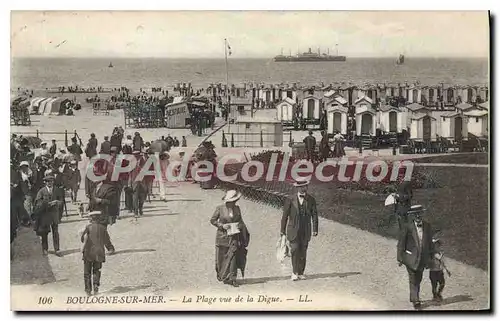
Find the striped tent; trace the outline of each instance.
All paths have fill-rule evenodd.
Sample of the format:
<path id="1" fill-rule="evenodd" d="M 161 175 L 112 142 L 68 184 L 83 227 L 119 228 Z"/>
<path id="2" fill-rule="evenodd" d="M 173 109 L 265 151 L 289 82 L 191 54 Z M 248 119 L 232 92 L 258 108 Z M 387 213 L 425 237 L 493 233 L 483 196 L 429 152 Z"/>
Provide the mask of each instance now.
<path id="1" fill-rule="evenodd" d="M 40 105 L 46 100 L 50 98 L 42 97 L 36 97 L 31 100 L 29 108 L 30 114 L 37 114 L 39 113 Z"/>

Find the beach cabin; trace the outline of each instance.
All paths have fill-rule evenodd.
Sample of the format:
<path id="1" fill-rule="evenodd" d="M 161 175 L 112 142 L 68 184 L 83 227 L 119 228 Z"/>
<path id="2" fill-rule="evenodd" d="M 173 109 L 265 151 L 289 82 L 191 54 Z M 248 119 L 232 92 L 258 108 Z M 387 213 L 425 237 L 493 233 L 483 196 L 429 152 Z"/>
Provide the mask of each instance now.
<path id="1" fill-rule="evenodd" d="M 328 134 L 335 134 L 336 131 L 340 132 L 343 136 L 347 134 L 347 124 L 348 108 L 340 104 L 329 103 L 326 108 L 327 114 L 327 119 L 328 127 L 327 125 Z"/>
<path id="2" fill-rule="evenodd" d="M 450 86 L 442 89 L 442 93 L 444 105 L 447 106 L 455 105 L 457 101 L 458 97 L 458 91 L 455 87 L 451 86 Z"/>
<path id="3" fill-rule="evenodd" d="M 487 102 L 484 102 L 478 105 L 479 108 L 489 110 L 489 101 L 485 101 Z"/>
<path id="4" fill-rule="evenodd" d="M 465 87 L 461 88 L 461 92 L 462 102 L 468 103 L 472 103 L 472 104 L 476 102 L 476 100 L 478 93 L 478 87 L 476 86 L 463 86 Z"/>
<path id="5" fill-rule="evenodd" d="M 181 97 L 175 97 L 174 100 L 173 102 L 165 106 L 164 123 L 167 128 L 184 128 L 188 125 L 190 117 L 188 106 L 188 102 L 183 99 L 175 99 L 176 98 L 183 98 Z"/>
<path id="6" fill-rule="evenodd" d="M 354 103 L 355 110 L 356 132 L 357 136 L 364 135 L 376 135 L 376 118 L 377 112 L 372 108 L 373 101 L 365 96 L 357 99 Z"/>
<path id="7" fill-rule="evenodd" d="M 455 107 L 456 109 L 455 111 L 459 113 L 463 113 L 470 110 L 474 109 L 474 106 L 468 103 L 463 102 L 459 104 L 458 103 Z"/>
<path id="8" fill-rule="evenodd" d="M 385 96 L 388 97 L 395 97 L 399 96 L 399 94 L 398 87 L 395 85 L 386 85 L 384 89 L 385 91 Z"/>
<path id="9" fill-rule="evenodd" d="M 252 99 L 250 98 L 243 98 L 231 97 L 230 102 L 230 107 L 229 118 L 235 120 L 239 117 L 246 116 L 250 116 L 251 115 L 252 107 Z"/>
<path id="10" fill-rule="evenodd" d="M 263 87 L 258 90 L 258 99 L 264 101 L 267 106 L 271 102 L 273 102 L 280 98 L 278 96 L 279 90 L 278 88 L 271 87 L 267 87 L 265 88 Z"/>
<path id="11" fill-rule="evenodd" d="M 338 88 L 337 86 L 336 91 L 338 94 L 346 99 L 348 103 L 348 106 L 351 106 L 356 99 L 354 98 L 353 93 L 354 88 L 350 86 L 344 85 L 339 87 Z"/>
<path id="12" fill-rule="evenodd" d="M 244 98 L 247 97 L 247 93 L 246 84 L 240 84 L 238 85 L 233 85 L 231 89 L 231 96 L 240 98 Z"/>
<path id="13" fill-rule="evenodd" d="M 466 118 L 460 112 L 454 111 L 449 112 L 441 114 L 441 131 L 440 136 L 450 139 L 457 140 L 469 137 L 468 136 L 468 122 Z"/>
<path id="14" fill-rule="evenodd" d="M 309 123 L 319 123 L 321 112 L 321 108 L 322 100 L 320 96 L 317 92 L 312 93 L 314 94 L 309 93 L 305 93 L 305 94 L 302 100 L 302 115 L 305 120 Z"/>
<path id="15" fill-rule="evenodd" d="M 473 110 L 464 113 L 468 120 L 467 125 L 468 132 L 476 136 L 488 136 L 488 110 L 481 110 L 477 109 Z"/>
<path id="16" fill-rule="evenodd" d="M 437 128 L 436 118 L 433 117 L 425 113 L 416 113 L 411 116 L 410 136 L 412 139 L 420 141 L 433 140 L 436 138 Z"/>
<path id="17" fill-rule="evenodd" d="M 234 147 L 283 147 L 283 125 L 279 120 L 267 118 L 262 118 L 243 116 L 236 120 L 235 123 L 230 126 L 227 133 L 224 134 L 229 143 L 234 138 Z"/>
<path id="18" fill-rule="evenodd" d="M 281 93 L 281 97 L 280 95 L 282 101 L 286 99 L 287 98 L 291 99 L 295 102 L 297 102 L 297 93 L 294 89 L 290 88 L 283 88 L 285 89 L 280 89 Z"/>
<path id="19" fill-rule="evenodd" d="M 428 106 L 437 106 L 439 102 L 439 98 L 441 95 L 441 88 L 438 86 L 425 86 L 421 88 L 421 102 L 419 102 Z"/>
<path id="20" fill-rule="evenodd" d="M 384 104 L 379 107 L 378 115 L 379 117 L 379 128 L 382 132 L 401 133 L 403 129 L 407 129 L 406 125 L 403 121 L 404 117 L 403 118 L 403 113 L 399 108 L 389 105 Z"/>
<path id="21" fill-rule="evenodd" d="M 483 102 L 489 100 L 489 94 L 488 87 L 480 87 L 479 89 L 478 87 L 478 92 L 477 96 L 479 96 Z"/>
<path id="22" fill-rule="evenodd" d="M 295 100 L 292 99 L 288 97 L 286 97 L 276 105 L 276 119 L 280 121 L 284 124 L 289 125 L 293 124 L 296 111 L 297 104 L 296 104 Z"/>
<path id="23" fill-rule="evenodd" d="M 365 86 L 362 86 L 354 88 L 354 93 L 355 101 L 363 97 L 367 97 L 373 101 L 376 102 L 378 97 L 377 88 L 374 86 L 369 85 Z"/>
<path id="24" fill-rule="evenodd" d="M 420 104 L 422 101 L 422 89 L 415 85 L 411 85 L 410 87 L 406 89 L 406 92 L 407 102 L 411 104 L 414 103 Z"/>

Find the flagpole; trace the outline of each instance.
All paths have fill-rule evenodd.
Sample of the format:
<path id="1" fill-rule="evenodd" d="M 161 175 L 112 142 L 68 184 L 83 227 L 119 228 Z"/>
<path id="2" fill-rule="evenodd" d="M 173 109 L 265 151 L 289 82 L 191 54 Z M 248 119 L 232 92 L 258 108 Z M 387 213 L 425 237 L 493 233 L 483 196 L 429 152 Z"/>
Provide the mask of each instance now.
<path id="1" fill-rule="evenodd" d="M 227 39 L 225 37 L 224 41 L 225 57 L 226 79 L 226 106 L 228 114 L 228 118 L 230 117 L 230 113 L 229 96 L 229 91 L 228 72 L 228 68 L 227 51 L 228 47 L 227 43 Z"/>

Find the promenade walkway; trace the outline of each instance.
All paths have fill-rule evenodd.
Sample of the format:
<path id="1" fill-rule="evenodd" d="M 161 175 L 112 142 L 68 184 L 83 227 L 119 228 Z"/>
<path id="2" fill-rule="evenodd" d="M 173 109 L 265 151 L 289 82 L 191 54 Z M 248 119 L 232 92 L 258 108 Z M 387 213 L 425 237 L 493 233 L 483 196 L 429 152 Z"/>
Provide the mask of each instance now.
<path id="1" fill-rule="evenodd" d="M 308 280 L 296 282 L 290 280 L 290 260 L 286 259 L 283 265 L 275 259 L 275 246 L 279 233 L 281 211 L 268 206 L 243 199 L 239 202 L 243 216 L 251 234 L 246 275 L 242 285 L 236 289 L 216 281 L 214 265 L 214 250 L 215 228 L 208 223 L 216 205 L 220 203 L 224 192 L 220 190 L 201 190 L 197 184 L 173 182 L 168 189 L 168 201 L 146 203 L 143 217 L 136 220 L 123 210 L 123 217 L 109 231 L 117 251 L 115 255 L 108 256 L 102 271 L 101 295 L 110 296 L 137 295 L 142 301 L 143 295 L 162 295 L 165 302 L 153 304 L 139 303 L 128 305 L 67 304 L 68 296 L 83 296 L 83 269 L 78 232 L 88 221 L 77 216 L 75 207 L 70 206 L 70 217 L 64 219 L 60 226 L 62 258 L 51 255 L 42 258 L 39 240 L 30 229 L 23 229 L 15 242 L 16 254 L 11 264 L 12 299 L 15 308 L 79 310 L 113 309 L 142 310 L 174 310 L 179 309 L 206 310 L 256 309 L 261 310 L 300 309 L 379 310 L 391 309 L 402 310 L 410 309 L 407 275 L 405 267 L 399 267 L 396 261 L 396 241 L 348 226 L 320 218 L 318 237 L 311 240 L 306 271 Z M 436 306 L 428 300 L 432 297 L 428 271 L 424 275 L 421 294 L 425 309 L 483 309 L 489 306 L 489 277 L 485 271 L 448 259 L 447 264 L 453 275 L 447 279 L 443 305 Z M 233 297 L 232 303 L 195 302 L 198 295 L 207 297 Z M 234 303 L 234 297 L 254 296 L 254 302 Z M 53 297 L 51 305 L 37 305 L 39 296 Z M 259 295 L 263 298 L 279 297 L 280 302 L 258 302 Z M 194 300 L 190 303 L 181 303 L 188 297 Z M 311 302 L 298 302 L 306 296 Z"/>

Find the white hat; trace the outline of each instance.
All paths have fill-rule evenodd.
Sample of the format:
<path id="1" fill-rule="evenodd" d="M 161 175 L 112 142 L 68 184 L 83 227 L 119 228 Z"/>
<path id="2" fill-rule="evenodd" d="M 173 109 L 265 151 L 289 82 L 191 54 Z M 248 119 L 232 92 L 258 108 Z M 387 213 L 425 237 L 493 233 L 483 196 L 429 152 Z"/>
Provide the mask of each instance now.
<path id="1" fill-rule="evenodd" d="M 41 145 L 47 145 L 47 142 L 44 142 L 44 141 L 39 144 Z"/>
<path id="2" fill-rule="evenodd" d="M 305 186 L 309 185 L 309 180 L 305 178 L 300 178 L 296 179 L 296 180 L 293 185 L 296 187 Z"/>
<path id="3" fill-rule="evenodd" d="M 72 164 L 77 164 L 76 160 L 73 160 L 69 163 Z"/>
<path id="4" fill-rule="evenodd" d="M 424 211 L 425 211 L 425 210 L 422 205 L 412 205 L 410 209 L 407 213 L 407 214 L 411 214 L 420 213 Z"/>
<path id="5" fill-rule="evenodd" d="M 22 161 L 19 166 L 21 167 L 24 166 L 28 166 L 29 167 L 30 166 L 29 162 L 25 161 Z"/>
<path id="6" fill-rule="evenodd" d="M 103 215 L 103 212 L 101 211 L 92 211 L 87 214 L 89 216 L 94 216 Z"/>
<path id="7" fill-rule="evenodd" d="M 242 195 L 241 193 L 236 191 L 237 190 L 228 190 L 225 195 L 222 199 L 225 203 L 232 202 L 234 202 L 240 199 Z"/>

